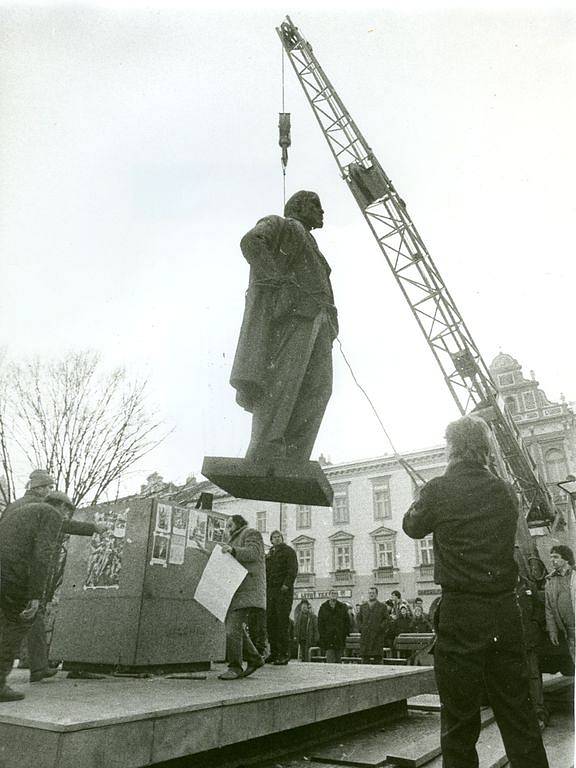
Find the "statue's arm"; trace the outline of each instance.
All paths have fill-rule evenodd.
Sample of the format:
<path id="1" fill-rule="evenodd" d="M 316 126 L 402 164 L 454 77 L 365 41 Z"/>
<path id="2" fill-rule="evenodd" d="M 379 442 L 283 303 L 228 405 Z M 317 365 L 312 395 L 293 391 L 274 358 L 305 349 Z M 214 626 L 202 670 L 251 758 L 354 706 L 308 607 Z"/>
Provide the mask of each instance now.
<path id="1" fill-rule="evenodd" d="M 276 255 L 284 221 L 280 216 L 269 216 L 260 220 L 242 239 L 240 245 L 243 255 L 252 267 L 256 267 L 265 277 L 278 278 L 280 274 Z"/>

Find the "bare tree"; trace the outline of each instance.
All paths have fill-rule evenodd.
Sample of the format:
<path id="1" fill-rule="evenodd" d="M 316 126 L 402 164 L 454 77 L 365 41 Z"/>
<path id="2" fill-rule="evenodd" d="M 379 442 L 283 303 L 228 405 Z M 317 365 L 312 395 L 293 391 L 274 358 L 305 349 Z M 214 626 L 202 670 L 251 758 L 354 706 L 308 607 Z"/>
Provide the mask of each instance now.
<path id="1" fill-rule="evenodd" d="M 121 479 L 132 466 L 162 441 L 161 424 L 150 417 L 146 405 L 146 383 L 129 379 L 123 368 L 104 372 L 97 354 L 88 351 L 70 354 L 55 362 L 44 362 L 38 359 L 23 363 L 3 363 L 0 378 L 0 471 L 5 477 L 4 483 L 0 483 L 0 499 L 7 503 L 14 497 L 14 468 L 16 457 L 31 467 L 46 469 L 55 479 L 57 487 L 69 495 L 75 505 L 98 502 L 106 490 Z"/>

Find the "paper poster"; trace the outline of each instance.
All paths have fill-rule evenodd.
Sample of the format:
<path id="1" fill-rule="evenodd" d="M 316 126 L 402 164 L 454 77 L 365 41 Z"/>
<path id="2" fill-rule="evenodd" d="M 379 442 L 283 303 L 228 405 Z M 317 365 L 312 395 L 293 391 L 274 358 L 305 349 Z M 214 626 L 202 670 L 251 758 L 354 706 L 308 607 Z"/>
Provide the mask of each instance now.
<path id="1" fill-rule="evenodd" d="M 169 547 L 170 545 L 170 537 L 167 535 L 155 533 L 154 535 L 152 556 L 151 560 L 151 564 L 159 564 L 167 567 Z"/>
<path id="2" fill-rule="evenodd" d="M 186 546 L 189 548 L 204 549 L 206 544 L 207 522 L 207 516 L 206 512 L 199 510 L 189 510 L 189 514 L 190 516 Z"/>
<path id="3" fill-rule="evenodd" d="M 181 565 L 184 563 L 185 550 L 186 546 L 186 537 L 184 536 L 172 534 L 169 550 L 169 556 L 168 561 L 170 564 Z"/>
<path id="4" fill-rule="evenodd" d="M 176 535 L 186 537 L 187 533 L 189 517 L 189 511 L 187 508 L 179 507 L 172 507 L 172 533 Z"/>
<path id="5" fill-rule="evenodd" d="M 101 533 L 93 534 L 91 541 L 91 548 L 88 560 L 87 574 L 83 589 L 118 589 L 126 534 L 126 524 L 129 508 L 127 507 L 122 509 L 114 508 L 99 510 L 95 515 L 95 522 L 106 526 L 106 530 Z"/>
<path id="6" fill-rule="evenodd" d="M 220 546 L 215 546 L 209 558 L 199 582 L 194 596 L 196 600 L 223 623 L 233 597 L 248 572 L 232 555 L 223 552 Z"/>
<path id="7" fill-rule="evenodd" d="M 156 517 L 156 526 L 155 530 L 158 532 L 164 532 L 169 535 L 171 528 L 171 507 L 166 504 L 158 503 Z"/>
<path id="8" fill-rule="evenodd" d="M 225 519 L 208 515 L 208 541 L 219 542 L 223 542 L 225 539 L 225 529 L 226 523 Z"/>

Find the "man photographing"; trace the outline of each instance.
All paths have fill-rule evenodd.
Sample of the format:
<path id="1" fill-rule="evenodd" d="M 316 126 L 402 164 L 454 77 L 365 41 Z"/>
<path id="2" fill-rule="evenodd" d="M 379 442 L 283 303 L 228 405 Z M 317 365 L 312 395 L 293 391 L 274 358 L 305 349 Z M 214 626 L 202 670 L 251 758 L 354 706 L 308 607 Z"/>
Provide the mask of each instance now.
<path id="1" fill-rule="evenodd" d="M 435 649 L 435 675 L 442 705 L 441 722 L 441 740 L 444 768 L 478 768 L 476 742 L 481 728 L 480 707 L 482 691 L 486 689 L 512 768 L 548 768 L 533 702 L 530 698 L 521 618 L 515 592 L 518 574 L 514 557 L 515 537 L 518 515 L 518 502 L 512 487 L 492 474 L 487 467 L 490 453 L 490 431 L 483 420 L 474 416 L 466 416 L 448 425 L 446 432 L 448 466 L 443 476 L 433 479 L 422 488 L 420 496 L 404 516 L 403 529 L 411 538 L 419 539 L 433 533 L 436 583 L 442 585 L 442 598 L 434 617 L 438 637 Z"/>

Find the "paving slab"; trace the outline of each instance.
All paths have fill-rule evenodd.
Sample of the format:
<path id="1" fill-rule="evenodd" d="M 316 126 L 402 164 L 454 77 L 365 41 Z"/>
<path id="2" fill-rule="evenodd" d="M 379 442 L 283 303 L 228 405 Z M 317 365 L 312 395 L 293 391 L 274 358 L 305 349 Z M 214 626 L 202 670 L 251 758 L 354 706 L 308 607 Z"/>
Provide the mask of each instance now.
<path id="1" fill-rule="evenodd" d="M 373 731 L 353 736 L 335 744 L 311 752 L 310 756 L 313 761 L 363 768 L 378 768 L 388 763 L 409 768 L 419 768 L 440 754 L 440 719 L 437 712 L 409 711 L 408 717 Z M 482 710 L 482 723 L 484 727 L 495 720 L 490 710 Z"/>
<path id="2" fill-rule="evenodd" d="M 482 729 L 477 744 L 477 749 L 479 760 L 479 768 L 501 768 L 509 764 L 507 759 L 499 730 L 495 722 L 494 722 Z M 440 755 L 427 763 L 425 768 L 442 768 L 442 756 Z M 557 768 L 555 764 L 550 763 L 551 768 Z"/>

